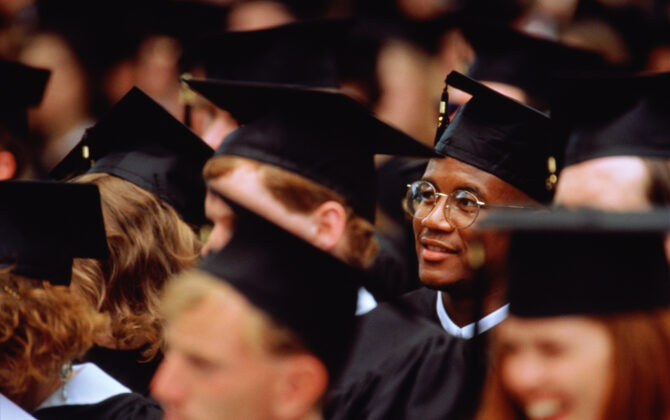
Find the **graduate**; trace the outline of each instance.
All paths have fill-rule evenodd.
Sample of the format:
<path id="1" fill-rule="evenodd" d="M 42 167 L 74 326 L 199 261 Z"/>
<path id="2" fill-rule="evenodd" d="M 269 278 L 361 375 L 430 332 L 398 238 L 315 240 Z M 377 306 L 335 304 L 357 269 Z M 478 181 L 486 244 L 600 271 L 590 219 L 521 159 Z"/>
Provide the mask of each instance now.
<path id="1" fill-rule="evenodd" d="M 308 420 L 321 418 L 321 399 L 342 368 L 353 336 L 355 300 L 364 274 L 225 197 L 235 214 L 235 230 L 231 239 L 220 251 L 210 253 L 195 269 L 184 272 L 168 283 L 161 307 L 167 321 L 166 330 L 168 349 L 152 383 L 152 393 L 164 406 L 167 418 L 193 419 Z"/>
<path id="2" fill-rule="evenodd" d="M 358 51 L 360 45 L 356 21 L 344 19 L 321 19 L 303 21 L 261 30 L 223 33 L 203 41 L 195 55 L 194 62 L 201 62 L 208 77 L 214 79 L 252 83 L 261 83 L 265 85 L 286 88 L 288 92 L 306 87 L 318 89 L 337 90 L 363 104 L 368 104 L 375 96 L 367 81 L 374 72 L 364 65 L 352 64 L 352 50 Z M 396 296 L 407 280 L 407 261 L 381 232 L 375 230 L 373 243 L 379 243 L 378 249 L 369 270 L 376 273 L 369 290 L 378 301 Z M 214 103 L 220 107 L 205 113 L 203 106 L 193 107 L 194 125 L 198 126 L 203 139 L 217 148 L 228 134 L 242 122 L 234 120 L 240 115 L 231 114 L 226 108 L 227 103 L 217 103 L 217 99 L 203 100 L 198 94 L 193 103 Z M 240 102 L 248 99 L 238 95 L 227 102 L 239 102 L 230 106 L 239 112 Z M 267 99 L 250 97 L 256 107 Z M 362 114 L 368 112 L 352 103 L 352 108 Z M 290 163 L 282 167 L 299 174 Z M 410 139 L 396 131 L 389 134 L 394 137 L 400 136 Z M 426 156 L 428 152 L 425 147 L 418 155 Z M 367 199 L 375 200 L 377 196 L 374 191 Z M 321 156 L 316 146 L 310 150 Z M 324 175 L 315 181 L 323 184 Z M 371 301 L 373 297 L 367 296 L 366 301 Z M 318 120 L 324 122 L 325 115 Z M 414 154 L 408 151 L 400 154 Z M 206 173 L 206 179 L 213 176 Z M 335 174 L 339 179 L 343 175 Z"/>
<path id="3" fill-rule="evenodd" d="M 505 280 L 499 274 L 505 263 L 506 238 L 495 233 L 485 233 L 481 236 L 472 229 L 480 215 L 492 210 L 512 210 L 541 207 L 551 201 L 562 149 L 551 121 L 545 114 L 501 94 L 457 72 L 451 72 L 447 78 L 447 84 L 474 96 L 462 106 L 452 121 L 441 134 L 435 149 L 447 156 L 442 159 L 431 159 L 422 177 L 408 186 L 405 202 L 406 211 L 412 216 L 420 279 L 425 287 L 404 296 L 405 300 L 427 318 L 442 326 L 450 334 L 465 338 L 472 338 L 473 272 L 468 262 L 468 252 L 475 241 L 483 243 L 486 256 L 486 274 L 490 279 L 484 306 L 486 319 L 482 331 L 492 327 L 504 319 L 506 309 L 504 297 Z"/>
<path id="4" fill-rule="evenodd" d="M 370 268 L 377 256 L 378 243 L 374 236 L 375 194 L 373 155 L 378 154 L 436 156 L 435 152 L 410 137 L 378 120 L 356 101 L 334 90 L 230 81 L 190 80 L 190 86 L 236 117 L 243 125 L 225 138 L 215 155 L 204 167 L 203 173 L 209 188 L 205 205 L 208 217 L 214 222 L 213 232 L 204 248 L 205 253 L 220 248 L 229 234 L 230 214 L 221 204 L 215 192 L 234 194 L 242 203 L 319 247 L 358 268 Z M 383 277 L 373 276 L 366 286 L 373 294 L 384 288 Z"/>
<path id="5" fill-rule="evenodd" d="M 0 183 L 0 193 L 5 203 L 0 210 L 0 288 L 1 321 L 0 350 L 3 362 L 0 372 L 0 392 L 38 419 L 160 419 L 163 413 L 158 405 L 131 391 L 92 363 L 72 364 L 73 360 L 82 355 L 98 338 L 99 331 L 105 327 L 107 318 L 69 288 L 74 258 L 106 258 L 109 252 L 107 245 L 98 190 L 96 186 L 47 182 L 5 181 Z M 50 208 L 44 212 L 45 202 Z"/>
<path id="6" fill-rule="evenodd" d="M 670 122 L 666 116 L 670 108 L 670 72 L 644 75 L 604 75 L 563 78 L 560 85 L 562 94 L 556 97 L 556 117 L 568 134 L 565 161 L 565 167 L 561 172 L 555 198 L 556 204 L 571 207 L 587 206 L 612 210 L 639 211 L 655 206 L 666 206 L 670 204 Z M 612 86 L 617 86 L 617 94 L 612 94 Z"/>
<path id="7" fill-rule="evenodd" d="M 586 211 L 556 211 L 551 214 L 519 214 L 498 218 L 494 215 L 485 222 L 488 228 L 512 230 L 509 258 L 509 279 L 508 296 L 510 316 L 497 327 L 493 334 L 492 370 L 487 382 L 483 403 L 477 419 L 520 419 L 571 418 L 587 420 L 622 419 L 662 419 L 670 416 L 670 388 L 667 383 L 670 372 L 670 274 L 663 250 L 663 234 L 670 230 L 670 212 L 666 210 L 638 214 Z"/>
<path id="8" fill-rule="evenodd" d="M 382 305 L 364 316 L 350 365 L 351 369 L 334 391 L 331 408 L 335 418 L 356 418 L 379 419 L 393 417 L 434 419 L 471 417 L 478 401 L 477 384 L 485 367 L 470 362 L 473 356 L 469 340 L 475 336 L 475 313 L 481 315 L 478 332 L 485 332 L 505 318 L 507 309 L 504 295 L 505 279 L 501 272 L 506 260 L 506 235 L 496 233 L 476 233 L 473 228 L 480 213 L 503 209 L 538 208 L 551 201 L 551 189 L 555 168 L 548 165 L 557 151 L 550 119 L 543 113 L 502 95 L 459 73 L 451 72 L 447 79 L 447 84 L 472 94 L 473 98 L 461 108 L 454 119 L 440 135 L 436 150 L 447 157 L 431 159 L 422 178 L 409 185 L 404 207 L 413 218 L 420 279 L 425 287 L 405 295 L 393 305 Z M 399 343 L 398 347 L 405 357 L 386 360 L 386 351 L 377 343 L 389 340 L 389 331 L 403 330 L 403 323 L 394 322 L 387 314 L 399 307 L 406 307 L 450 339 L 442 339 L 442 358 L 434 362 L 428 357 L 414 357 L 418 352 Z M 476 306 L 481 291 L 475 287 L 475 275 L 486 278 L 482 312 Z M 476 264 L 470 259 L 475 243 L 483 249 L 485 260 Z"/>
<path id="9" fill-rule="evenodd" d="M 112 320 L 105 340 L 85 354 L 84 360 L 95 362 L 125 385 L 137 392 L 147 395 L 149 382 L 160 360 L 163 341 L 161 331 L 162 321 L 158 313 L 159 294 L 168 277 L 194 265 L 199 255 L 201 244 L 196 231 L 205 223 L 203 206 L 205 189 L 200 173 L 202 166 L 213 152 L 204 142 L 139 89 L 133 88 L 94 127 L 90 128 L 80 142 L 50 174 L 59 180 L 75 174 L 74 182 L 95 184 L 100 188 L 105 226 L 110 247 L 110 256 L 104 260 L 81 259 L 74 263 L 73 288 L 103 313 L 109 314 Z"/>

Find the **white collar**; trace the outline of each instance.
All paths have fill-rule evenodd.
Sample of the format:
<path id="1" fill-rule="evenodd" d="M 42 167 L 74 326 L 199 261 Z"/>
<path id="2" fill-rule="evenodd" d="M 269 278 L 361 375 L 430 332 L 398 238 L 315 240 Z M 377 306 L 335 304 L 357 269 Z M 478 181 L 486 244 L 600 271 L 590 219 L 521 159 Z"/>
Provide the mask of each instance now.
<path id="1" fill-rule="evenodd" d="M 462 327 L 460 327 L 453 322 L 448 315 L 444 307 L 442 299 L 442 293 L 438 290 L 436 308 L 438 317 L 443 328 L 450 334 L 460 338 L 471 339 L 474 335 L 474 322 Z M 509 304 L 507 304 L 484 317 L 478 321 L 479 333 L 484 332 L 500 323 L 507 317 Z"/>
<path id="2" fill-rule="evenodd" d="M 74 376 L 61 386 L 44 401 L 40 405 L 36 410 L 51 407 L 70 405 L 90 405 L 98 403 L 117 395 L 132 392 L 93 363 L 85 363 L 80 365 L 74 365 L 73 370 Z M 62 399 L 62 388 L 65 387 L 67 399 Z"/>
<path id="3" fill-rule="evenodd" d="M 377 302 L 373 295 L 369 291 L 363 287 L 360 287 L 358 291 L 357 307 L 356 310 L 355 315 L 359 316 L 364 314 L 372 310 L 377 306 Z"/>
<path id="4" fill-rule="evenodd" d="M 10 420 L 34 420 L 36 419 L 2 394 L 0 394 L 0 419 L 3 420 L 7 419 Z"/>

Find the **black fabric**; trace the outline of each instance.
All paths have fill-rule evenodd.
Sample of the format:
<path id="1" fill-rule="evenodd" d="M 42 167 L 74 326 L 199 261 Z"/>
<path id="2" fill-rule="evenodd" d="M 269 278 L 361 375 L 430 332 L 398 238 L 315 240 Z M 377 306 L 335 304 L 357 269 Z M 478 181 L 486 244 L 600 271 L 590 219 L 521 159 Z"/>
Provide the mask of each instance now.
<path id="1" fill-rule="evenodd" d="M 374 296 L 377 301 L 385 301 L 396 297 L 410 290 L 414 290 L 421 285 L 417 275 L 417 271 L 412 268 L 415 264 L 411 264 L 408 254 L 404 253 L 402 249 L 390 239 L 384 235 L 377 232 L 375 236 L 379 244 L 379 251 L 372 264 L 367 270 L 369 274 L 367 283 L 365 285 L 366 289 Z"/>
<path id="2" fill-rule="evenodd" d="M 472 44 L 475 51 L 475 59 L 468 71 L 468 76 L 480 81 L 490 81 L 503 83 L 519 87 L 530 96 L 531 101 L 534 105 L 548 107 L 553 95 L 554 77 L 558 75 L 580 73 L 601 72 L 610 67 L 603 58 L 594 52 L 570 47 L 563 44 L 523 33 L 502 25 L 483 21 L 466 22 L 463 28 L 465 37 Z"/>
<path id="3" fill-rule="evenodd" d="M 384 216 L 378 220 L 377 229 L 385 233 L 388 240 L 402 261 L 406 271 L 402 274 L 403 282 L 390 288 L 389 294 L 397 296 L 420 287 L 421 283 L 418 277 L 418 263 L 416 254 L 414 234 L 411 217 L 404 211 L 402 202 L 407 192 L 407 185 L 422 178 L 428 160 L 424 159 L 409 158 L 396 156 L 389 159 L 380 166 L 377 171 L 378 204 Z"/>
<path id="4" fill-rule="evenodd" d="M 429 321 L 442 328 L 442 326 L 436 311 L 437 295 L 438 291 L 425 287 L 421 287 L 416 290 L 407 293 L 400 297 L 400 300 L 417 314 Z"/>
<path id="5" fill-rule="evenodd" d="M 434 149 L 439 152 L 492 174 L 514 186 L 541 203 L 549 203 L 553 196 L 553 190 L 547 188 L 546 180 L 550 175 L 548 167 L 548 159 L 552 157 L 560 161 L 562 154 L 562 146 L 554 126 L 548 116 L 530 107 L 498 93 L 458 72 L 452 71 L 447 77 L 446 83 L 473 96 L 467 103 L 463 105 L 442 134 Z"/>
<path id="6" fill-rule="evenodd" d="M 505 219 L 492 215 L 485 226 L 513 230 L 509 251 L 508 297 L 511 314 L 523 317 L 539 317 L 569 315 L 603 315 L 652 310 L 670 306 L 670 274 L 663 244 L 665 235 L 670 231 L 670 211 L 666 210 L 636 214 L 599 212 L 591 210 L 556 210 L 547 214 L 517 214 Z"/>
<path id="7" fill-rule="evenodd" d="M 143 348 L 132 350 L 125 350 L 113 349 L 97 346 L 90 348 L 80 361 L 84 362 L 92 362 L 108 374 L 128 388 L 137 393 L 148 397 L 150 393 L 149 386 L 155 372 L 164 357 L 161 351 L 151 361 L 146 361 L 142 353 Z"/>
<path id="8" fill-rule="evenodd" d="M 69 405 L 45 408 L 30 413 L 38 420 L 61 420 L 65 419 L 72 420 L 80 419 L 85 420 L 159 420 L 163 418 L 163 412 L 161 408 L 157 403 L 138 394 L 130 393 L 124 393 L 109 398 L 97 404 L 85 405 Z"/>
<path id="9" fill-rule="evenodd" d="M 86 172 L 91 173 L 108 173 L 127 180 L 152 193 L 173 207 L 187 223 L 198 226 L 205 223 L 204 207 L 205 187 L 201 174 L 202 168 L 214 151 L 194 133 L 138 88 L 133 88 L 93 127 L 88 130 L 82 139 L 64 159 L 51 171 L 50 176 L 55 179 L 61 179 Z"/>
<path id="10" fill-rule="evenodd" d="M 105 232 L 99 193 L 97 186 L 89 185 L 33 181 L 1 181 L 0 186 L 0 196 L 4 202 L 0 209 L 0 267 L 12 267 L 12 272 L 36 279 L 47 280 L 54 284 L 66 285 L 70 283 L 73 258 L 106 258 L 109 252 Z"/>
<path id="11" fill-rule="evenodd" d="M 28 133 L 27 116 L 26 112 L 29 107 L 36 106 L 41 102 L 50 74 L 49 70 L 36 68 L 0 58 L 0 125 L 4 126 L 14 135 L 22 138 L 26 137 Z"/>
<path id="12" fill-rule="evenodd" d="M 346 20 L 334 20 L 322 19 L 296 22 L 261 30 L 227 32 L 203 39 L 198 47 L 198 59 L 204 66 L 207 76 L 211 78 L 324 87 L 338 87 L 338 74 L 336 57 L 343 41 L 353 22 Z"/>
<path id="13" fill-rule="evenodd" d="M 374 217 L 376 196 L 373 158 L 375 154 L 403 155 L 425 157 L 440 156 L 436 152 L 403 133 L 377 119 L 363 106 L 347 96 L 332 90 L 300 88 L 289 88 L 275 85 L 217 80 L 190 80 L 188 85 L 231 114 L 243 125 L 227 136 L 217 150 L 215 155 L 234 155 L 256 160 L 277 166 L 310 179 L 343 195 L 358 215 L 372 221 Z"/>
<path id="14" fill-rule="evenodd" d="M 37 105 L 41 102 L 46 85 L 50 75 L 50 70 L 37 68 L 24 65 L 20 63 L 3 59 L 0 58 L 0 75 L 2 82 L 0 85 L 0 109 L 24 108 Z"/>
<path id="15" fill-rule="evenodd" d="M 670 158 L 670 120 L 667 115 L 670 110 L 670 72 L 651 75 L 606 75 L 575 77 L 562 79 L 555 100 L 555 118 L 569 134 L 565 156 L 565 164 L 570 165 L 597 158 L 612 156 L 632 156 Z"/>
<path id="16" fill-rule="evenodd" d="M 232 285 L 256 307 L 266 313 L 277 322 L 289 328 L 301 338 L 306 347 L 324 362 L 332 377 L 336 377 L 347 354 L 352 336 L 358 288 L 364 283 L 364 273 L 353 268 L 241 206 L 231 199 L 221 195 L 233 209 L 235 216 L 235 225 L 233 237 L 222 250 L 208 256 L 199 264 L 199 268 Z"/>
<path id="17" fill-rule="evenodd" d="M 432 419 L 461 418 L 462 391 L 467 373 L 464 355 L 468 344 L 464 341 L 446 334 L 443 330 L 424 320 L 389 304 L 382 304 L 374 310 L 359 318 L 357 338 L 349 361 L 340 379 L 333 387 L 327 397 L 325 407 L 325 418 L 331 420 L 359 419 L 363 420 L 384 419 Z"/>

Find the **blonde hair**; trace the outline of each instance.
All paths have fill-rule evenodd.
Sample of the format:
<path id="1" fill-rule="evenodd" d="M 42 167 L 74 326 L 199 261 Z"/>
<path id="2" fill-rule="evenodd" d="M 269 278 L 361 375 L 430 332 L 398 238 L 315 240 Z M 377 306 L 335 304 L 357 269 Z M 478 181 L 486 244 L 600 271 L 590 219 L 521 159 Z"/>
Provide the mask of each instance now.
<path id="1" fill-rule="evenodd" d="M 308 352 L 299 337 L 287 327 L 281 326 L 264 313 L 248 302 L 245 297 L 227 283 L 199 269 L 190 269 L 176 276 L 167 283 L 162 298 L 160 307 L 161 313 L 168 324 L 209 297 L 219 297 L 245 300 L 247 309 L 244 321 L 243 332 L 248 344 L 256 351 L 273 355 L 285 355 Z"/>
<path id="2" fill-rule="evenodd" d="M 107 260 L 79 259 L 73 263 L 73 284 L 99 311 L 109 313 L 111 320 L 110 332 L 119 347 L 125 348 L 142 343 L 149 343 L 142 355 L 149 360 L 155 356 L 162 345 L 162 321 L 158 309 L 161 288 L 170 276 L 194 265 L 199 255 L 201 244 L 196 235 L 171 206 L 163 202 L 153 194 L 123 179 L 103 173 L 81 175 L 74 181 L 97 184 L 100 190 L 106 233 L 111 255 Z"/>
<path id="3" fill-rule="evenodd" d="M 0 370 L 0 392 L 17 403 L 21 401 L 34 383 L 48 381 L 56 377 L 63 365 L 84 354 L 95 343 L 96 335 L 107 326 L 107 317 L 97 312 L 89 303 L 65 286 L 54 286 L 49 283 L 13 274 L 6 269 L 0 272 L 0 350 L 1 357 Z"/>
<path id="4" fill-rule="evenodd" d="M 215 156 L 206 163 L 203 170 L 203 177 L 208 181 L 228 174 L 233 171 L 239 162 L 246 161 L 255 165 L 260 172 L 261 180 L 270 193 L 289 210 L 300 213 L 308 213 L 312 212 L 325 202 L 330 201 L 338 202 L 344 207 L 347 216 L 346 233 L 348 251 L 345 260 L 349 265 L 359 268 L 366 268 L 371 265 L 379 250 L 379 245 L 374 236 L 374 228 L 370 222 L 355 213 L 353 209 L 347 203 L 345 197 L 324 186 L 299 175 L 276 166 L 234 156 Z"/>

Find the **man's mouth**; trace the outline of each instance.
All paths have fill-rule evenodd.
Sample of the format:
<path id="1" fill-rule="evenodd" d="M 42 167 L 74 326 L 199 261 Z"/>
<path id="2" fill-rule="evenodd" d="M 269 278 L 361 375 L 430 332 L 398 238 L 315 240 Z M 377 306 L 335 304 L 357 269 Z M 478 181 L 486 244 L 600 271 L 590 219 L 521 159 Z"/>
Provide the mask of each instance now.
<path id="1" fill-rule="evenodd" d="M 420 240 L 420 242 L 423 248 L 421 252 L 421 258 L 427 261 L 433 261 L 435 262 L 440 261 L 446 258 L 450 255 L 457 254 L 459 251 L 456 249 L 440 242 L 433 240 L 424 238 Z"/>

